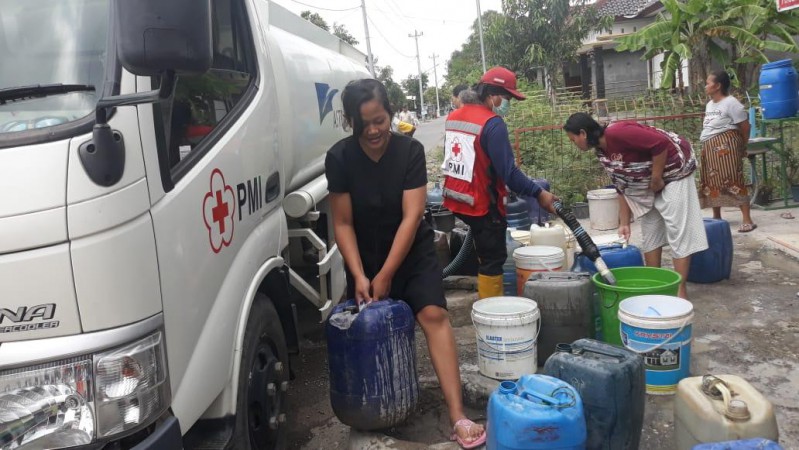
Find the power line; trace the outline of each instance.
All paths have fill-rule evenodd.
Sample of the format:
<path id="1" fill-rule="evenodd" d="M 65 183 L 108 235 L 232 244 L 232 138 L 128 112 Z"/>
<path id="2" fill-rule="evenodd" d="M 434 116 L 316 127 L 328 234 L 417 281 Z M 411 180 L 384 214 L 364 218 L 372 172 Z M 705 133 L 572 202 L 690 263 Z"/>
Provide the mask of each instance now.
<path id="1" fill-rule="evenodd" d="M 406 58 L 412 59 L 417 57 L 415 56 L 405 54 L 392 45 L 391 41 L 383 35 L 379 27 L 374 23 L 370 17 L 367 17 L 368 21 L 373 25 L 375 29 L 387 44 L 390 47 L 398 54 Z"/>
<path id="2" fill-rule="evenodd" d="M 353 10 L 358 9 L 361 7 L 360 5 L 348 8 L 340 9 L 333 9 L 321 7 L 304 3 L 297 0 L 291 0 L 292 2 L 311 8 L 327 11 L 338 12 L 349 11 Z"/>

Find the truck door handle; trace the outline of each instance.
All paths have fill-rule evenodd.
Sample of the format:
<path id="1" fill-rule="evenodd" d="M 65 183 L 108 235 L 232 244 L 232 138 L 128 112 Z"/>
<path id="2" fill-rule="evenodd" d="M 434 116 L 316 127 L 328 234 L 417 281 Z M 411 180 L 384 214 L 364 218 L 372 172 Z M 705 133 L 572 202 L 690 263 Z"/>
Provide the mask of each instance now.
<path id="1" fill-rule="evenodd" d="M 280 192 L 280 177 L 278 172 L 273 172 L 268 178 L 266 184 L 265 194 L 265 198 L 266 204 L 274 200 L 279 196 Z"/>

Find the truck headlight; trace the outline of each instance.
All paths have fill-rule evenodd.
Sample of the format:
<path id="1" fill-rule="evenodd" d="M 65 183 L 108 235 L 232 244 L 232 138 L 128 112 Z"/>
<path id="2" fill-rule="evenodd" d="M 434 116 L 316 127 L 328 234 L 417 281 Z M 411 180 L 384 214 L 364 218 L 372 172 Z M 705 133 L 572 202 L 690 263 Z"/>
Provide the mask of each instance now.
<path id="1" fill-rule="evenodd" d="M 140 426 L 153 420 L 167 408 L 170 402 L 170 394 L 162 333 L 159 331 L 133 343 L 108 351 L 43 365 L 0 372 L 0 450 L 28 449 L 33 450 L 58 449 L 87 444 Z"/>

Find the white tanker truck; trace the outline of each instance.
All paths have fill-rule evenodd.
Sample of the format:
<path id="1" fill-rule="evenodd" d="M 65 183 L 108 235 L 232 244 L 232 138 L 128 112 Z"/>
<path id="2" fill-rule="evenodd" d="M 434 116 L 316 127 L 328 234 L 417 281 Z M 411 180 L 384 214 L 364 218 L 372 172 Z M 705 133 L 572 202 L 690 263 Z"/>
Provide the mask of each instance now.
<path id="1" fill-rule="evenodd" d="M 0 383 L 0 450 L 77 448 L 94 450 L 207 448 L 268 449 L 283 447 L 289 352 L 298 348 L 291 292 L 298 292 L 325 311 L 344 291 L 343 261 L 328 233 L 324 152 L 345 135 L 340 93 L 348 81 L 369 76 L 361 52 L 267 0 L 0 0 Z"/>

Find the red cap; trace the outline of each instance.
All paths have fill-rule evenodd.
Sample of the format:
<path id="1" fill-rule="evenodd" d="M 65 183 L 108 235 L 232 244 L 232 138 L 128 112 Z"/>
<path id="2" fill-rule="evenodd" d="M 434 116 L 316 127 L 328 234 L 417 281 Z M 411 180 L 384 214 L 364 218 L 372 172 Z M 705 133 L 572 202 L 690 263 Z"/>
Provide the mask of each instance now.
<path id="1" fill-rule="evenodd" d="M 524 100 L 526 97 L 521 93 L 516 90 L 517 86 L 517 81 L 515 73 L 501 66 L 497 66 L 487 70 L 479 82 L 503 88 L 512 96 L 518 100 Z"/>

